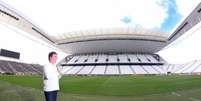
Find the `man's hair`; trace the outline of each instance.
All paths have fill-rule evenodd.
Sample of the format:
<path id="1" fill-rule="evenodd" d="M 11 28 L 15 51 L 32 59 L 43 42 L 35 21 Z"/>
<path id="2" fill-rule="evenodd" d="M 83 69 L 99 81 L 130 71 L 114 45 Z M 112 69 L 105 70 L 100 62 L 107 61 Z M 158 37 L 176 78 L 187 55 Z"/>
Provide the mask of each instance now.
<path id="1" fill-rule="evenodd" d="M 50 59 L 55 53 L 57 56 L 57 53 L 53 51 L 51 52 L 50 52 L 48 56 L 48 60 L 50 61 Z"/>

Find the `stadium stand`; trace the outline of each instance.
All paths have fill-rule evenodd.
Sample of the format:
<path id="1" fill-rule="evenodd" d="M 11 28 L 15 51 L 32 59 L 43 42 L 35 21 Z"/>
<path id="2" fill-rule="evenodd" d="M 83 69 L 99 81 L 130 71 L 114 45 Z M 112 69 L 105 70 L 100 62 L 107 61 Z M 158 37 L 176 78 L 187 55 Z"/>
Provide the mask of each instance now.
<path id="1" fill-rule="evenodd" d="M 0 73 L 2 74 L 6 74 L 21 75 L 35 75 L 33 74 L 41 75 L 43 72 L 43 66 L 36 64 L 30 64 L 17 62 L 4 60 L 0 60 Z"/>
<path id="2" fill-rule="evenodd" d="M 105 54 L 83 54 L 67 56 L 68 59 L 63 59 L 61 62 L 60 70 L 61 68 L 63 74 L 66 75 L 168 75 L 172 74 L 187 75 L 200 75 L 201 73 L 201 61 L 193 61 L 188 63 L 182 64 L 168 64 L 164 59 L 159 56 L 155 54 L 133 54 L 129 53 L 113 54 L 114 55 L 103 53 Z"/>
<path id="3" fill-rule="evenodd" d="M 178 74 L 191 75 L 196 75 L 194 74 L 199 75 L 201 74 L 201 61 L 199 60 L 194 60 L 196 61 L 192 61 L 184 64 L 178 65 L 169 64 L 169 67 L 172 69 L 169 69 L 170 72 L 174 74 Z"/>
<path id="4" fill-rule="evenodd" d="M 69 58 L 67 62 L 66 60 L 68 59 L 63 59 L 61 63 L 62 68 L 65 75 L 127 75 L 146 74 L 165 74 L 165 72 L 161 68 L 160 66 L 164 67 L 163 66 L 163 64 L 166 63 L 161 57 L 160 61 L 158 58 L 156 58 L 155 54 L 141 54 L 127 53 L 123 53 L 111 54 L 103 53 L 101 54 L 82 54 L 70 56 L 65 58 Z"/>

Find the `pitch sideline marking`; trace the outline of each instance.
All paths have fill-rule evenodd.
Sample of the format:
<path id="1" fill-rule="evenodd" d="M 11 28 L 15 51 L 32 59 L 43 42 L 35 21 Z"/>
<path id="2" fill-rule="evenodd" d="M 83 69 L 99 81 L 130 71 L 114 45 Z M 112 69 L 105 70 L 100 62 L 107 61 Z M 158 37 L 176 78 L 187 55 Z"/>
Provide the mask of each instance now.
<path id="1" fill-rule="evenodd" d="M 191 97 L 189 97 L 189 100 L 196 101 L 201 101 L 201 100 Z M 176 92 L 172 92 L 172 95 L 179 96 L 180 97 L 182 95 Z"/>

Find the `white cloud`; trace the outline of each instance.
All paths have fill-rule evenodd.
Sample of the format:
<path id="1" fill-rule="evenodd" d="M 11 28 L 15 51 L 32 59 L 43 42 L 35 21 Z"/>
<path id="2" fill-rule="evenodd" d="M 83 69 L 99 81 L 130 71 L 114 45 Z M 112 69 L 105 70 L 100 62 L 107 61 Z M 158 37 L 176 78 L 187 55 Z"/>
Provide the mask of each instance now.
<path id="1" fill-rule="evenodd" d="M 67 32 L 72 31 L 76 31 L 82 29 L 102 28 L 109 27 L 119 27 L 126 26 L 119 20 L 125 16 L 132 16 L 132 20 L 136 24 L 149 29 L 156 28 L 160 28 L 162 24 L 167 16 L 167 5 L 158 5 L 167 0 L 59 0 L 61 1 L 55 0 L 19 0 L 21 1 L 13 0 L 3 0 L 12 6 L 16 8 L 31 19 L 38 25 L 44 29 L 51 34 Z"/>
<path id="2" fill-rule="evenodd" d="M 182 16 L 186 16 L 190 14 L 193 9 L 201 2 L 200 0 L 176 0 L 176 3 L 178 11 Z"/>
<path id="3" fill-rule="evenodd" d="M 133 20 L 135 24 L 139 25 L 147 29 L 160 28 L 162 24 L 163 22 L 164 24 L 165 17 L 166 19 L 168 15 L 167 12 L 168 8 L 167 5 L 160 5 L 158 4 L 162 2 L 161 1 L 153 0 L 140 0 L 136 3 L 134 3 L 126 2 L 129 0 L 123 0 L 121 4 L 127 6 L 123 6 L 122 13 L 126 13 L 121 15 L 131 15 Z M 125 12 L 126 11 L 128 12 Z"/>

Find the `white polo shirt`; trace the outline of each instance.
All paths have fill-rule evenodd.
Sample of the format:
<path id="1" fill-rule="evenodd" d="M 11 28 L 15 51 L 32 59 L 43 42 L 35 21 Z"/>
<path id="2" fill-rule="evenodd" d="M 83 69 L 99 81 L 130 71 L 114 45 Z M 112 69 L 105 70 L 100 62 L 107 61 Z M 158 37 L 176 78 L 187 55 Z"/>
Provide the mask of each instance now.
<path id="1" fill-rule="evenodd" d="M 50 63 L 48 63 L 48 64 L 44 66 L 44 91 L 55 91 L 60 89 L 59 86 L 59 78 L 60 76 L 57 70 L 57 67 L 54 65 Z"/>

